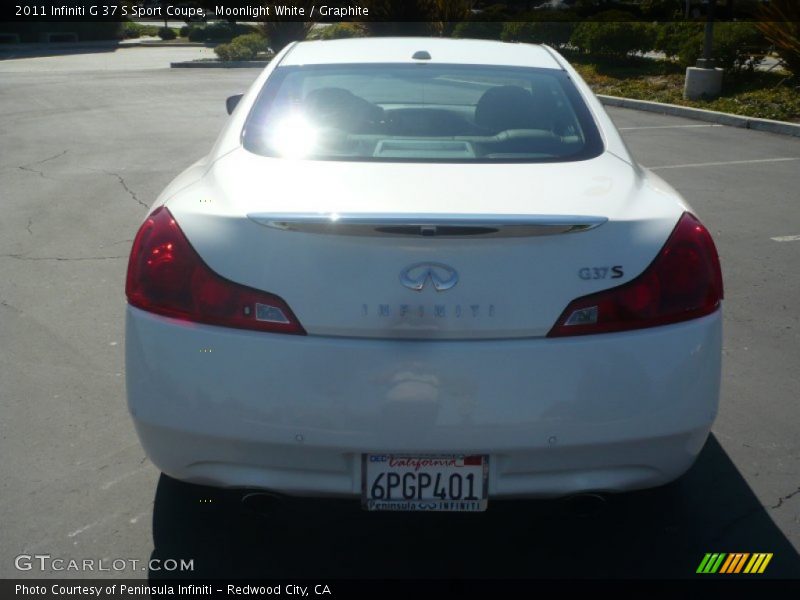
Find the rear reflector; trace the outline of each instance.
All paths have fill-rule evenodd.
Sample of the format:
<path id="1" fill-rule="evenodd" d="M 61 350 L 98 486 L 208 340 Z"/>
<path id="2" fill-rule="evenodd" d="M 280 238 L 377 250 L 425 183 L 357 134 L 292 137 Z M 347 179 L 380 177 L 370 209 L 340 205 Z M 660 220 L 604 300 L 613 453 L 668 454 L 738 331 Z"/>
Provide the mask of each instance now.
<path id="1" fill-rule="evenodd" d="M 669 324 L 705 316 L 717 310 L 723 297 L 723 283 L 718 255 L 710 234 L 697 218 L 689 213 L 684 213 L 666 243 L 650 266 L 635 279 L 621 286 L 576 299 L 564 311 L 547 337 L 556 337 L 625 331 Z"/>
<path id="2" fill-rule="evenodd" d="M 140 228 L 134 241 L 129 261 L 126 284 L 126 294 L 130 305 L 151 312 L 188 321 L 235 328 L 304 335 L 305 331 L 284 301 L 275 295 L 232 282 L 218 275 L 207 266 L 192 247 L 167 208 L 160 207 L 151 214 Z"/>

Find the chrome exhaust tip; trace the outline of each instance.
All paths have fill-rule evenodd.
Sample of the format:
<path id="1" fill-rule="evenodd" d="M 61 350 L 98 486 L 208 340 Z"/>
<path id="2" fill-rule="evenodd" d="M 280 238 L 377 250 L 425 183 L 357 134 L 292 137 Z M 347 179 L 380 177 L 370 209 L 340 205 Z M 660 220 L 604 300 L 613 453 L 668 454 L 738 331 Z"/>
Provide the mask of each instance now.
<path id="1" fill-rule="evenodd" d="M 247 511 L 259 514 L 266 514 L 282 508 L 286 508 L 287 502 L 286 497 L 280 494 L 264 490 L 245 492 L 240 499 L 240 503 Z"/>
<path id="2" fill-rule="evenodd" d="M 606 496 L 599 493 L 590 492 L 575 494 L 564 498 L 562 502 L 569 512 L 574 515 L 580 517 L 585 518 L 598 516 L 607 506 L 608 500 Z"/>

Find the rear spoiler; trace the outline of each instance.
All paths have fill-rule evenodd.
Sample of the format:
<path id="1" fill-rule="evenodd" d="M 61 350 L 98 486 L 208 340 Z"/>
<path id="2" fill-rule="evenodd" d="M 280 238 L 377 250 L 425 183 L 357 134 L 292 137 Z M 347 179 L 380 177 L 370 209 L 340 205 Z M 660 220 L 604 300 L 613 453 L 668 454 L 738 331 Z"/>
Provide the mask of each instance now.
<path id="1" fill-rule="evenodd" d="M 478 237 L 519 237 L 542 236 L 588 231 L 607 222 L 607 217 L 576 215 L 532 215 L 442 214 L 431 213 L 421 214 L 395 213 L 251 213 L 246 216 L 258 224 L 275 229 L 306 233 L 359 236 L 379 236 L 384 235 L 436 237 L 452 238 L 465 236 Z"/>

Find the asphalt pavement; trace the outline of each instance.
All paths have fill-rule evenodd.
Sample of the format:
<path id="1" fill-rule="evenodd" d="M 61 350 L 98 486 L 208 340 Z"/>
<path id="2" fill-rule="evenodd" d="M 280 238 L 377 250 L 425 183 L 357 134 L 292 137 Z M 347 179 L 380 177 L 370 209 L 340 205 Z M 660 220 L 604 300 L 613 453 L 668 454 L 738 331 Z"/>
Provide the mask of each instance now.
<path id="1" fill-rule="evenodd" d="M 16 44 L 7 48 L 0 47 L 0 78 L 7 73 L 74 73 L 104 71 L 118 73 L 134 70 L 148 70 L 168 68 L 171 62 L 187 61 L 216 58 L 213 48 L 203 46 L 149 47 L 132 45 L 128 43 L 92 42 L 73 46 L 61 43 L 53 44 Z"/>
<path id="2" fill-rule="evenodd" d="M 139 560 L 136 567 L 93 573 L 47 570 L 44 576 L 120 576 L 157 578 L 164 573 L 144 565 L 149 558 L 194 559 L 194 576 L 233 575 L 330 577 L 335 576 L 692 576 L 705 552 L 773 552 L 767 576 L 800 576 L 800 318 L 800 139 L 620 109 L 609 110 L 635 155 L 682 192 L 714 234 L 721 254 L 726 285 L 723 389 L 719 418 L 698 463 L 684 478 L 665 488 L 617 496 L 600 506 L 558 501 L 494 501 L 485 515 L 365 514 L 354 502 L 309 500 L 242 508 L 236 494 L 184 485 L 162 477 L 142 453 L 127 413 L 124 390 L 124 274 L 132 238 L 150 203 L 174 176 L 209 149 L 226 118 L 224 98 L 246 89 L 258 70 L 171 70 L 163 67 L 183 49 L 138 49 L 115 50 L 113 70 L 92 53 L 0 61 L 0 468 L 0 577 L 41 577 L 39 570 L 19 571 L 13 565 L 18 554 L 47 554 L 68 559 Z"/>

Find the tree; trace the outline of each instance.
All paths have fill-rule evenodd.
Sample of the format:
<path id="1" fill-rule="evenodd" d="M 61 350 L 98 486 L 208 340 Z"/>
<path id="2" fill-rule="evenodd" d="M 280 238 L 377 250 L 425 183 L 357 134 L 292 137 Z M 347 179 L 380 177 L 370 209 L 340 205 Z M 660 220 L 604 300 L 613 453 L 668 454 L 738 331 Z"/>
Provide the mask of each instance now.
<path id="1" fill-rule="evenodd" d="M 685 0 L 643 0 L 640 7 L 643 17 L 652 20 L 660 20 L 667 21 L 682 18 L 685 14 Z"/>
<path id="2" fill-rule="evenodd" d="M 772 0 L 769 5 L 763 7 L 760 12 L 763 20 L 756 25 L 768 41 L 773 44 L 785 67 L 796 76 L 800 76 L 800 4 L 795 0 Z"/>
<path id="3" fill-rule="evenodd" d="M 419 35 L 424 36 L 433 34 L 438 35 L 451 31 L 456 21 L 465 19 L 469 14 L 469 9 L 473 3 L 462 0 L 403 0 L 399 2 L 395 0 L 362 0 L 361 5 L 369 10 L 369 17 L 377 19 L 363 23 L 371 36 Z"/>
<path id="4" fill-rule="evenodd" d="M 282 4 L 303 9 L 304 16 L 277 16 L 270 12 L 269 21 L 262 22 L 260 26 L 262 31 L 266 37 L 273 52 L 277 53 L 291 42 L 304 40 L 313 26 L 313 22 L 307 19 L 314 1 L 310 0 L 285 0 Z M 266 5 L 271 7 L 275 4 L 267 1 Z"/>
<path id="5" fill-rule="evenodd" d="M 474 4 L 473 0 L 427 0 L 430 12 L 429 16 L 432 21 L 432 29 L 440 36 L 449 36 L 458 22 L 463 21 L 469 17 Z"/>

